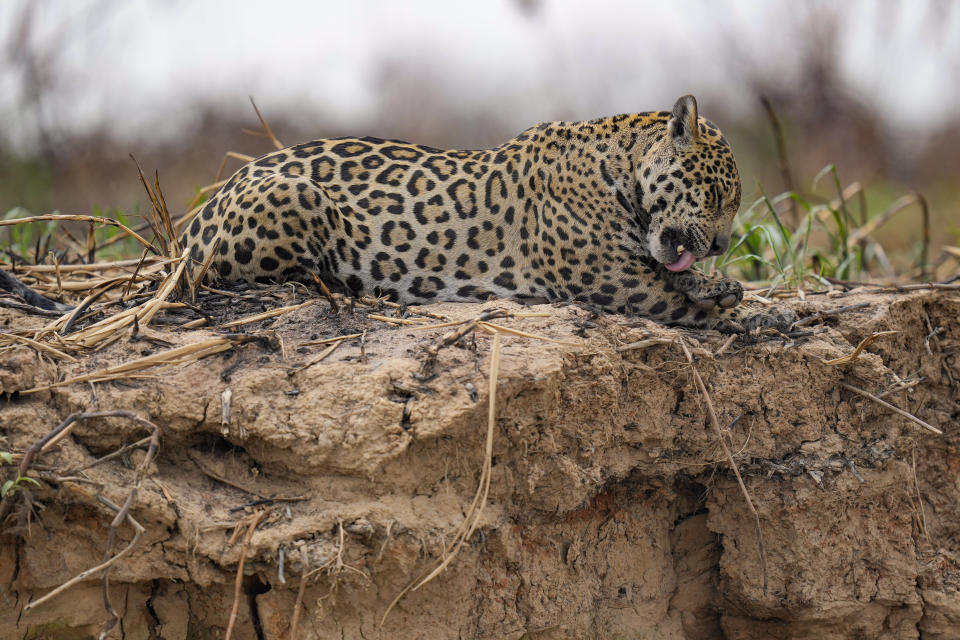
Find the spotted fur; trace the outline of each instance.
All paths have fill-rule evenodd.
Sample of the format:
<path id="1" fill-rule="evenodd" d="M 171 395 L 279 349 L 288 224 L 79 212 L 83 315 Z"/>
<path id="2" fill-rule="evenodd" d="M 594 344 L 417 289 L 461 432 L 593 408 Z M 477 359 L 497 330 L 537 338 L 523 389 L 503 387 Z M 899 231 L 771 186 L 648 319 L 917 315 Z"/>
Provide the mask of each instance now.
<path id="1" fill-rule="evenodd" d="M 611 312 L 640 314 L 670 324 L 727 330 L 756 326 L 785 327 L 793 317 L 783 310 L 751 314 L 739 307 L 743 288 L 736 281 L 690 269 L 678 273 L 665 269 L 686 249 L 698 259 L 724 252 L 729 244 L 731 223 L 742 198 L 740 180 L 730 146 L 714 124 L 698 116 L 695 98 L 684 95 L 671 111 L 622 115 L 590 121 L 543 123 L 496 148 L 476 151 L 441 150 L 411 143 L 367 137 L 314 140 L 264 155 L 238 170 L 192 221 L 183 237 L 195 261 L 202 262 L 216 246 L 213 267 L 225 279 L 262 282 L 319 278 L 330 287 L 353 295 L 376 295 L 410 303 L 483 300 L 493 296 L 552 301 L 579 300 Z"/>

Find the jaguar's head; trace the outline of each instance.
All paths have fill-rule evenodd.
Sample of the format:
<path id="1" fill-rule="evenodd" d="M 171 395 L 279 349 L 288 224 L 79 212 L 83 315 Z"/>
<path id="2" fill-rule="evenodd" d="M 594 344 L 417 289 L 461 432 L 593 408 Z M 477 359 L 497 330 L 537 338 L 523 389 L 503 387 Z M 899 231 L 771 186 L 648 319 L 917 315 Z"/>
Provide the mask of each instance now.
<path id="1" fill-rule="evenodd" d="M 649 220 L 645 239 L 650 256 L 672 271 L 683 271 L 702 258 L 724 253 L 729 246 L 732 221 L 740 205 L 741 183 L 730 146 L 717 128 L 707 120 L 698 117 L 696 99 L 690 94 L 678 99 L 661 135 L 654 134 L 654 140 L 637 167 L 635 179 L 638 199 Z"/>

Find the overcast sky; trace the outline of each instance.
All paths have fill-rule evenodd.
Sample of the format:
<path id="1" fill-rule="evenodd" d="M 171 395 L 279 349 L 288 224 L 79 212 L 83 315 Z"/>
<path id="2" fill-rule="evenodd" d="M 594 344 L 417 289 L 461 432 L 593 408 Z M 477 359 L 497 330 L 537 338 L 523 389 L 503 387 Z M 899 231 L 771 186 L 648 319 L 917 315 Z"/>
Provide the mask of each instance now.
<path id="1" fill-rule="evenodd" d="M 519 130 L 540 120 L 589 118 L 618 112 L 668 108 L 679 94 L 694 92 L 708 113 L 710 101 L 729 110 L 746 106 L 741 74 L 752 69 L 789 83 L 795 70 L 796 52 L 810 36 L 809 24 L 821 11 L 838 11 L 842 19 L 835 37 L 843 76 L 864 100 L 876 101 L 886 119 L 901 127 L 934 128 L 960 109 L 960 3 L 945 0 L 781 2 L 766 0 L 641 1 L 507 0 L 312 1 L 0 0 L 0 111 L 6 139 L 26 149 L 35 134 L 38 116 L 57 133 L 79 132 L 108 124 L 117 136 L 163 138 L 194 122 L 203 105 L 246 114 L 251 94 L 266 113 L 290 113 L 309 123 L 313 113 L 355 127 L 373 127 L 392 103 L 384 98 L 385 83 L 393 93 L 429 90 L 443 96 L 443 108 L 485 113 Z M 25 93 L 22 52 L 41 52 L 50 86 L 40 113 Z M 24 36 L 18 19 L 27 3 L 36 5 L 33 29 Z"/>

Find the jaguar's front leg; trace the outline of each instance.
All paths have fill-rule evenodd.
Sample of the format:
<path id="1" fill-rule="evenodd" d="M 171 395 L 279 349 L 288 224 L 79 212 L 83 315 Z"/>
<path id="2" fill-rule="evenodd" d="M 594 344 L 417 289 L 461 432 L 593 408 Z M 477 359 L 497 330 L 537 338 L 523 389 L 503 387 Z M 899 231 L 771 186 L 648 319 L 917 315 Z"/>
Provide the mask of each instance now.
<path id="1" fill-rule="evenodd" d="M 672 272 L 656 264 L 656 271 L 664 281 L 668 291 L 671 287 L 684 294 L 692 303 L 701 308 L 709 309 L 716 306 L 722 308 L 731 308 L 737 306 L 743 300 L 743 287 L 739 281 L 717 274 L 708 275 L 695 268 L 691 268 L 681 272 Z"/>
<path id="2" fill-rule="evenodd" d="M 644 265 L 641 269 L 640 289 L 627 295 L 628 311 L 640 314 L 662 323 L 693 328 L 715 329 L 725 333 L 737 333 L 771 327 L 785 332 L 795 321 L 797 316 L 789 309 L 779 305 L 757 308 L 740 305 L 743 295 L 742 285 L 735 280 L 717 275 L 708 275 L 694 268 L 681 272 L 670 272 L 658 263 Z"/>

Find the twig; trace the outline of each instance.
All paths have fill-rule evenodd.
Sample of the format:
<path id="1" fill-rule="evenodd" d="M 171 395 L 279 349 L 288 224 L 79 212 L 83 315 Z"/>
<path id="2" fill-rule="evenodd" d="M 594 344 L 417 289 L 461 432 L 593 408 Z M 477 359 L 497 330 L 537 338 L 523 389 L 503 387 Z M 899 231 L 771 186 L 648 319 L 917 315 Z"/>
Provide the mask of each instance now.
<path id="1" fill-rule="evenodd" d="M 21 391 L 23 395 L 30 394 L 66 385 L 87 381 L 100 382 L 129 376 L 143 369 L 155 366 L 174 365 L 198 360 L 213 354 L 230 349 L 234 346 L 233 340 L 226 334 L 221 336 L 171 349 L 109 367 L 40 387 L 36 387 Z M 121 336 L 116 334 L 116 339 Z"/>
<path id="2" fill-rule="evenodd" d="M 557 344 L 569 346 L 579 346 L 576 342 L 564 341 L 538 335 L 515 329 L 492 323 L 485 321 L 478 321 L 478 326 L 489 332 L 499 333 L 531 339 L 541 340 Z"/>
<path id="3" fill-rule="evenodd" d="M 728 337 L 720 347 L 714 352 L 713 356 L 716 357 L 726 352 L 732 344 L 738 337 L 738 334 L 733 334 Z M 788 337 L 793 337 L 788 332 Z"/>
<path id="4" fill-rule="evenodd" d="M 155 428 L 153 424 L 130 411 L 120 410 L 92 412 L 78 412 L 71 414 L 45 436 L 33 444 L 24 455 L 19 467 L 19 472 L 22 477 L 26 475 L 34 459 L 47 444 L 78 421 L 110 417 L 123 417 L 133 420 L 150 428 Z"/>
<path id="5" fill-rule="evenodd" d="M 321 345 L 322 344 L 328 344 L 345 340 L 354 339 L 362 337 L 363 333 L 354 333 L 352 334 L 342 335 L 324 339 L 308 341 L 300 343 L 298 347 Z"/>
<path id="6" fill-rule="evenodd" d="M 928 544 L 932 547 L 932 543 L 927 526 L 922 495 L 920 490 L 916 468 L 916 448 L 915 443 L 911 453 L 912 455 L 912 466 L 914 485 L 916 490 L 921 518 L 921 523 L 925 537 L 927 538 Z"/>
<path id="7" fill-rule="evenodd" d="M 144 249 L 133 273 L 127 282 L 121 295 L 121 300 L 125 300 L 141 269 L 148 254 L 148 250 Z"/>
<path id="8" fill-rule="evenodd" d="M 309 560 L 306 544 L 301 547 L 301 577 L 293 611 L 290 632 L 290 640 L 296 640 L 300 614 L 308 576 L 307 568 Z"/>
<path id="9" fill-rule="evenodd" d="M 201 290 L 214 294 L 231 298 L 245 300 L 255 302 L 264 302 L 260 297 L 253 295 L 245 295 L 212 287 L 208 285 L 200 285 Z"/>
<path id="10" fill-rule="evenodd" d="M 222 329 L 240 326 L 271 318 L 291 312 L 312 304 L 315 304 L 316 300 L 309 300 L 299 304 L 276 308 L 249 316 L 221 324 L 218 328 Z"/>
<path id="11" fill-rule="evenodd" d="M 187 252 L 185 252 L 175 261 L 179 263 L 174 271 L 163 279 L 155 294 L 147 301 L 140 305 L 99 321 L 68 337 L 67 342 L 73 347 L 101 348 L 110 342 L 117 340 L 120 336 L 117 331 L 131 324 L 136 317 L 145 327 L 158 312 L 167 307 L 167 299 L 175 290 L 187 264 Z"/>
<path id="12" fill-rule="evenodd" d="M 902 379 L 894 374 L 896 384 L 889 389 L 875 395 L 879 398 L 883 398 L 889 395 L 902 392 L 910 389 L 916 386 L 925 380 L 925 377 L 918 377 L 910 380 L 908 375 L 906 379 Z"/>
<path id="13" fill-rule="evenodd" d="M 793 327 L 796 328 L 810 325 L 822 318 L 871 306 L 872 302 L 862 302 L 854 304 L 817 312 L 794 323 Z"/>
<path id="14" fill-rule="evenodd" d="M 317 357 L 302 365 L 292 368 L 288 371 L 288 375 L 292 375 L 308 368 L 326 359 L 338 346 L 351 337 L 352 336 L 344 336 L 341 339 L 331 342 L 328 347 L 321 352 Z"/>
<path id="15" fill-rule="evenodd" d="M 98 299 L 110 289 L 117 285 L 117 281 L 106 285 L 89 295 L 72 311 L 61 329 L 57 333 L 62 336 L 68 335 L 72 330 L 74 325 L 80 316 L 94 302 Z"/>
<path id="16" fill-rule="evenodd" d="M 424 348 L 432 356 L 436 356 L 439 350 L 455 343 L 475 329 L 479 322 L 507 316 L 505 311 L 498 309 L 494 309 L 483 313 L 476 317 L 467 321 L 456 330 L 448 333 L 443 336 L 438 344 Z"/>
<path id="17" fill-rule="evenodd" d="M 197 275 L 194 279 L 191 289 L 194 291 L 198 290 L 203 281 L 203 279 L 211 265 L 216 255 L 222 240 L 222 238 L 218 237 L 212 246 Z"/>
<path id="18" fill-rule="evenodd" d="M 51 346 L 41 343 L 29 338 L 12 333 L 0 332 L 0 339 L 8 340 L 25 344 L 31 347 L 37 351 L 45 352 L 55 357 L 74 363 L 80 362 L 77 359 Z"/>
<path id="19" fill-rule="evenodd" d="M 339 314 L 339 307 L 330 290 L 320 277 L 316 273 L 311 273 L 311 275 L 321 290 L 323 294 L 328 301 L 331 307 L 331 311 L 335 314 Z"/>
<path id="20" fill-rule="evenodd" d="M 140 440 L 125 446 L 113 452 L 86 464 L 80 467 L 63 472 L 64 475 L 72 475 L 88 469 L 118 457 L 129 451 L 140 447 L 148 443 L 152 440 L 152 436 L 148 436 Z"/>
<path id="21" fill-rule="evenodd" d="M 244 523 L 247 528 L 243 543 L 241 549 L 235 581 L 234 594 L 234 598 L 227 628 L 224 636 L 224 640 L 230 640 L 238 612 L 241 593 L 242 589 L 243 571 L 249 546 L 253 533 L 262 520 L 266 517 L 268 511 L 262 510 L 252 516 L 240 521 L 230 542 L 232 545 Z"/>
<path id="22" fill-rule="evenodd" d="M 139 523 L 133 524 L 136 522 L 128 513 L 129 522 L 136 530 L 134 537 L 122 551 L 118 553 L 107 561 L 84 571 L 61 585 L 46 595 L 24 606 L 23 612 L 26 613 L 48 601 L 74 585 L 99 572 L 107 569 L 128 553 L 131 550 L 145 530 Z"/>
<path id="23" fill-rule="evenodd" d="M 879 338 L 888 335 L 892 335 L 898 333 L 898 331 L 880 331 L 872 334 L 862 340 L 850 354 L 836 358 L 824 361 L 822 362 L 826 365 L 836 366 L 849 364 L 857 359 L 866 347 Z"/>
<path id="24" fill-rule="evenodd" d="M 275 135 L 271 128 L 259 110 L 252 96 L 249 96 L 250 101 L 263 128 L 265 135 L 271 142 L 277 150 L 282 150 L 284 146 Z"/>
<path id="25" fill-rule="evenodd" d="M 670 338 L 650 338 L 630 343 L 617 347 L 616 352 L 622 352 L 634 350 L 644 349 L 648 347 L 657 345 L 670 344 L 674 342 L 674 339 Z"/>
<path id="26" fill-rule="evenodd" d="M 135 266 L 142 261 L 138 258 L 132 259 L 91 263 L 70 264 L 50 265 L 41 264 L 37 265 L 24 264 L 18 265 L 18 269 L 25 273 L 33 274 L 40 273 L 55 273 L 59 271 L 63 274 L 78 272 L 87 273 L 112 270 Z M 160 266 L 177 261 L 156 257 L 147 257 L 143 262 L 152 266 Z"/>
<path id="27" fill-rule="evenodd" d="M 918 425 L 938 435 L 943 435 L 942 430 L 925 422 L 917 417 L 887 402 L 868 392 L 841 381 L 839 385 L 846 389 L 868 398 L 881 405 L 908 419 Z"/>
<path id="28" fill-rule="evenodd" d="M 168 258 L 181 252 L 173 250 L 177 247 L 175 234 L 170 233 L 165 218 L 170 218 L 162 199 L 158 194 L 159 188 L 158 175 L 155 184 L 158 192 L 155 192 L 147 181 L 141 167 L 132 153 L 128 155 L 136 165 L 139 179 L 147 194 L 152 206 L 151 214 L 152 220 L 150 226 L 155 238 L 160 243 L 160 253 Z"/>
<path id="29" fill-rule="evenodd" d="M 98 500 L 116 512 L 108 533 L 103 563 L 81 573 L 44 596 L 24 607 L 25 613 L 49 600 L 70 587 L 92 575 L 102 571 L 104 606 L 111 617 L 105 626 L 104 635 L 117 623 L 118 617 L 110 602 L 108 590 L 109 580 L 109 569 L 135 546 L 145 529 L 130 515 L 129 511 L 143 480 L 159 449 L 160 427 L 129 411 L 105 411 L 103 412 L 79 413 L 72 414 L 45 437 L 33 445 L 24 456 L 20 466 L 21 474 L 25 471 L 38 451 L 78 420 L 99 417 L 126 417 L 148 428 L 152 431 L 147 452 L 137 468 L 135 480 L 122 507 L 118 507 L 102 496 L 98 496 Z M 126 520 L 135 530 L 135 535 L 123 550 L 110 557 L 119 526 Z"/>
<path id="30" fill-rule="evenodd" d="M 173 222 L 165 201 L 159 181 L 159 173 L 155 169 L 154 188 L 154 192 L 159 205 L 158 213 L 161 219 L 164 231 L 167 235 L 168 241 L 172 247 L 171 257 L 179 255 L 183 252 L 180 246 L 178 233 L 174 228 Z"/>
<path id="31" fill-rule="evenodd" d="M 87 262 L 91 263 L 95 262 L 96 251 L 95 230 L 93 224 L 87 226 Z"/>
<path id="32" fill-rule="evenodd" d="M 283 543 L 278 548 L 278 579 L 281 584 L 286 585 L 285 570 L 286 547 Z"/>
<path id="33" fill-rule="evenodd" d="M 394 318 L 385 316 L 378 314 L 368 314 L 366 318 L 399 325 L 412 325 L 416 326 L 421 324 L 427 320 L 424 318 Z"/>
<path id="34" fill-rule="evenodd" d="M 37 308 L 49 311 L 57 311 L 61 314 L 70 307 L 47 298 L 41 295 L 23 283 L 13 275 L 4 270 L 0 269 L 0 289 L 8 292 L 22 299 L 24 302 Z"/>
<path id="35" fill-rule="evenodd" d="M 759 516 L 753 504 L 749 493 L 741 476 L 737 465 L 727 444 L 721 427 L 716 415 L 710 396 L 696 367 L 691 353 L 686 344 L 685 340 L 681 337 L 679 342 L 691 368 L 695 382 L 706 403 L 711 424 L 715 431 L 729 463 L 735 475 L 740 488 L 745 498 L 748 507 L 754 518 L 758 542 L 763 580 L 763 593 L 767 594 L 768 584 L 767 569 L 764 544 Z"/>
<path id="36" fill-rule="evenodd" d="M 383 299 L 375 298 L 368 296 L 362 296 L 357 300 L 362 304 L 376 307 L 381 305 L 395 309 L 405 308 L 412 313 L 423 316 L 428 317 L 442 321 L 447 321 L 448 317 L 415 308 L 405 307 L 404 305 Z M 351 298 L 353 301 L 355 298 Z"/>
<path id="37" fill-rule="evenodd" d="M 59 318 L 63 316 L 63 312 L 45 309 L 31 305 L 21 303 L 5 298 L 0 297 L 0 307 L 10 308 L 18 311 L 50 318 Z"/>
<path id="38" fill-rule="evenodd" d="M 945 332 L 945 328 L 941 326 L 934 329 L 925 337 L 924 342 L 925 348 L 929 355 L 933 355 L 932 349 L 930 347 L 930 341 L 938 335 Z"/>
<path id="39" fill-rule="evenodd" d="M 860 281 L 846 281 L 825 277 L 824 279 L 833 284 L 841 285 L 847 287 L 874 287 L 869 289 L 864 289 L 862 293 L 872 294 L 877 293 L 889 293 L 904 292 L 920 290 L 940 290 L 953 291 L 960 290 L 960 284 L 955 283 L 956 278 L 951 278 L 941 282 L 929 283 L 916 283 L 901 285 L 890 284 L 886 285 L 872 282 Z"/>
<path id="40" fill-rule="evenodd" d="M 459 326 L 470 321 L 468 318 L 463 320 L 456 320 L 428 325 L 420 325 L 414 328 L 415 331 L 429 330 Z"/>

